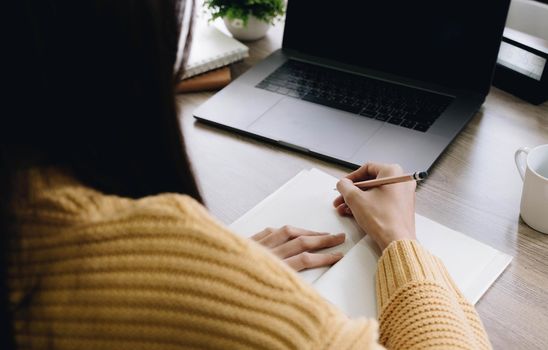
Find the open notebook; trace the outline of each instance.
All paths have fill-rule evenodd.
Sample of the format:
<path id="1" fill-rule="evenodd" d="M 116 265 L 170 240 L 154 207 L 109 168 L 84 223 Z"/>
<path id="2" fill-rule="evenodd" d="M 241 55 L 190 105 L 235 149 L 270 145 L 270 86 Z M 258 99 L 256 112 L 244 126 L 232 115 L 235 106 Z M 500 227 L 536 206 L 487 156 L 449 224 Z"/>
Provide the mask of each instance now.
<path id="1" fill-rule="evenodd" d="M 369 237 L 365 236 L 353 218 L 339 216 L 331 204 L 338 192 L 333 190 L 338 180 L 334 177 L 316 169 L 302 171 L 279 189 L 237 220 L 230 226 L 235 232 L 248 237 L 267 227 L 280 227 L 286 224 L 322 232 L 338 233 L 345 232 L 347 236 L 345 244 L 325 251 L 341 251 L 346 254 L 338 263 L 331 267 L 306 270 L 300 273 L 301 277 L 312 285 L 325 298 L 340 308 L 351 317 L 363 316 L 376 317 L 375 275 L 376 267 L 380 252 Z M 510 256 L 420 215 L 416 215 L 416 229 L 418 241 L 432 253 L 442 259 L 450 274 L 467 299 L 474 305 L 512 260 Z"/>

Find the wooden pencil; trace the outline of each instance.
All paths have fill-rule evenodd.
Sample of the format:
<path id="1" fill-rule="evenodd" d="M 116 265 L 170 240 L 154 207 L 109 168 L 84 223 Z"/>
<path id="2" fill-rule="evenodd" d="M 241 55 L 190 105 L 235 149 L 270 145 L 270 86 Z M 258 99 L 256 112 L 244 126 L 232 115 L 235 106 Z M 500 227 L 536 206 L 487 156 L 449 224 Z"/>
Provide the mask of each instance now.
<path id="1" fill-rule="evenodd" d="M 355 182 L 354 185 L 362 189 L 366 189 L 383 185 L 398 183 L 409 181 L 421 181 L 425 179 L 428 174 L 425 170 L 421 172 L 416 172 L 412 174 L 408 174 L 399 176 L 380 178 L 365 181 Z"/>

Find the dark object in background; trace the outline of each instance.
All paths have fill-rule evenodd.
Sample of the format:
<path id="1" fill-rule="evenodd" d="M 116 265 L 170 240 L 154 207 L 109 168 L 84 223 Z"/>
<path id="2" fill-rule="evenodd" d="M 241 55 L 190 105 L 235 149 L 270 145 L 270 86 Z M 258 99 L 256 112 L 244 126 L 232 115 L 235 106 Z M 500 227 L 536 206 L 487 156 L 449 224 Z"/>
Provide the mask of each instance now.
<path id="1" fill-rule="evenodd" d="M 529 36 L 519 32 L 506 28 L 503 39 L 493 81 L 493 85 L 527 101 L 537 105 L 542 103 L 548 100 L 548 46 L 544 51 L 538 50 L 542 47 L 531 42 Z"/>
<path id="2" fill-rule="evenodd" d="M 510 7 L 496 66 L 493 85 L 498 87 L 534 104 L 540 104 L 548 100 L 548 25 L 548 1 L 512 0 Z"/>

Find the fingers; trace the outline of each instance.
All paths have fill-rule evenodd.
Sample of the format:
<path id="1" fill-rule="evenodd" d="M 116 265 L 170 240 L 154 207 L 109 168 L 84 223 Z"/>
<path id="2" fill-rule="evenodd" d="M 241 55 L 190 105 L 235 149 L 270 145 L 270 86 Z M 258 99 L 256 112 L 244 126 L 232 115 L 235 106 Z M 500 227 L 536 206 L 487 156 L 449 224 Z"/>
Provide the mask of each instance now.
<path id="1" fill-rule="evenodd" d="M 303 229 L 287 225 L 278 229 L 268 228 L 255 235 L 252 239 L 258 242 L 262 245 L 268 248 L 274 248 L 280 246 L 286 242 L 294 239 L 301 236 L 331 236 L 327 233 L 322 233 Z M 255 236 L 261 237 L 258 239 L 254 239 Z M 265 236 L 264 231 L 267 231 Z"/>
<path id="2" fill-rule="evenodd" d="M 344 198 L 340 195 L 333 201 L 333 205 L 335 208 L 339 206 L 344 203 Z"/>
<path id="3" fill-rule="evenodd" d="M 267 236 L 271 233 L 272 233 L 272 229 L 268 228 L 266 228 L 260 232 L 250 237 L 250 239 L 255 241 L 259 241 L 266 237 Z"/>
<path id="4" fill-rule="evenodd" d="M 351 207 L 356 198 L 360 196 L 363 192 L 362 190 L 355 186 L 351 180 L 344 178 L 337 183 L 337 189 L 341 194 L 343 198 L 345 203 L 347 203 Z"/>
<path id="5" fill-rule="evenodd" d="M 363 166 L 348 175 L 345 177 L 353 181 L 360 181 L 372 179 L 379 177 L 395 176 L 403 173 L 402 168 L 397 164 L 366 163 Z"/>
<path id="6" fill-rule="evenodd" d="M 345 234 L 342 233 L 337 235 L 322 235 L 310 236 L 302 235 L 283 244 L 272 249 L 272 252 L 279 257 L 283 259 L 298 255 L 304 252 L 313 251 L 338 245 L 345 241 Z"/>
<path id="7" fill-rule="evenodd" d="M 305 269 L 325 266 L 329 266 L 339 261 L 343 257 L 343 253 L 324 254 L 320 254 L 304 252 L 297 255 L 291 257 L 284 260 L 290 267 L 297 271 Z"/>
<path id="8" fill-rule="evenodd" d="M 395 176 L 403 174 L 402 168 L 397 164 L 366 163 L 363 166 L 347 175 L 346 178 L 354 182 L 367 180 L 372 179 L 379 177 Z M 333 202 L 333 206 L 337 208 L 346 201 L 343 196 L 338 196 Z"/>
<path id="9" fill-rule="evenodd" d="M 345 241 L 345 234 L 332 235 L 325 233 L 321 233 L 302 229 L 286 225 L 278 229 L 268 228 L 251 237 L 251 239 L 268 248 L 275 255 L 283 259 L 294 269 L 298 271 L 308 268 L 331 265 L 342 258 L 342 254 L 313 254 L 308 252 L 339 245 Z"/>
<path id="10" fill-rule="evenodd" d="M 375 179 L 380 171 L 382 166 L 381 164 L 377 163 L 367 163 L 362 166 L 356 170 L 347 175 L 346 178 L 347 178 L 353 181 L 361 181 L 371 179 Z"/>
<path id="11" fill-rule="evenodd" d="M 345 203 L 339 205 L 336 209 L 339 215 L 344 216 L 353 216 L 351 208 Z"/>

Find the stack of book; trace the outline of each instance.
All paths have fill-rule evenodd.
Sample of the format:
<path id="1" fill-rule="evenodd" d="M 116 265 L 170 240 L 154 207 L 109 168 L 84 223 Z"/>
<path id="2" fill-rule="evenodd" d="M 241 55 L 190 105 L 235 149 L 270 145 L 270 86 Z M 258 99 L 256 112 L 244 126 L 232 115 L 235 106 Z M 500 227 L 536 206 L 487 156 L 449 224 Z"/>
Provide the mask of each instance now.
<path id="1" fill-rule="evenodd" d="M 200 23 L 197 25 L 193 34 L 193 38 L 188 60 L 185 66 L 185 72 L 183 76 L 183 80 L 176 85 L 176 91 L 180 93 L 187 92 L 214 90 L 225 86 L 230 82 L 231 78 L 229 65 L 248 56 L 248 47 L 222 32 L 213 26 Z"/>

